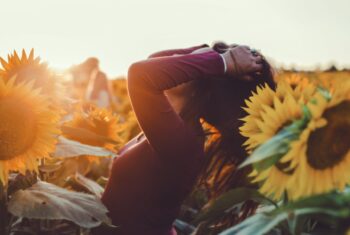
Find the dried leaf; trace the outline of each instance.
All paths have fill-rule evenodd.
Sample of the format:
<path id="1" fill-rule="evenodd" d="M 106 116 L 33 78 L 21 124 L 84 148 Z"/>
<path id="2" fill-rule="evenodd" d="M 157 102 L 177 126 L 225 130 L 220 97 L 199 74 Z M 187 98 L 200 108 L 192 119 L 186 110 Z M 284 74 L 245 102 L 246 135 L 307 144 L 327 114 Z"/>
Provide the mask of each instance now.
<path id="1" fill-rule="evenodd" d="M 43 181 L 39 181 L 31 187 L 24 190 L 20 190 L 13 194 L 8 204 L 8 211 L 12 214 L 18 217 L 22 217 L 32 219 L 66 220 L 72 221 L 81 227 L 87 228 L 91 228 L 99 226 L 103 222 L 110 225 L 110 220 L 105 213 L 109 212 L 97 197 L 83 193 L 73 192 Z"/>
<path id="2" fill-rule="evenodd" d="M 88 155 L 104 157 L 110 156 L 115 157 L 116 153 L 101 147 L 97 147 L 83 144 L 79 143 L 80 142 L 70 140 L 61 136 L 58 138 L 58 142 L 56 146 L 56 150 L 52 155 L 55 157 L 64 157 L 66 158 L 71 157 L 75 157 L 84 155 Z"/>
<path id="3" fill-rule="evenodd" d="M 82 187 L 84 190 L 85 191 L 89 192 L 100 198 L 101 198 L 102 194 L 104 190 L 99 184 L 92 180 L 83 176 L 82 174 L 76 173 L 73 178 L 72 176 L 68 182 L 69 183 L 74 186 L 75 185 Z"/>

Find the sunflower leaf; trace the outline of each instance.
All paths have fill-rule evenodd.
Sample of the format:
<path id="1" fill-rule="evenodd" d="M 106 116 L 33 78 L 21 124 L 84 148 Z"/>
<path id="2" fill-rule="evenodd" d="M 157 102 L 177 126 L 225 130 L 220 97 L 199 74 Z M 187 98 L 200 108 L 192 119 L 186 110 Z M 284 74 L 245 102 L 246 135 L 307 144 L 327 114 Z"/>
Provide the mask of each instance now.
<path id="1" fill-rule="evenodd" d="M 245 234 L 254 234 L 259 235 L 268 234 L 284 221 L 289 221 L 289 234 L 296 230 L 296 224 L 305 218 L 312 218 L 323 221 L 327 224 L 341 228 L 341 221 L 347 221 L 350 216 L 350 210 L 349 206 L 350 202 L 350 193 L 348 192 L 343 193 L 331 192 L 324 194 L 316 195 L 295 201 L 271 211 L 256 214 L 237 225 L 236 225 L 219 234 L 222 235 Z"/>
<path id="2" fill-rule="evenodd" d="M 332 96 L 328 89 L 324 88 L 320 86 L 317 88 L 317 91 L 328 101 L 330 101 L 332 97 Z"/>
<path id="3" fill-rule="evenodd" d="M 102 194 L 104 190 L 99 184 L 92 180 L 88 178 L 77 172 L 76 173 L 74 176 L 69 177 L 68 181 L 67 179 L 67 184 L 71 185 L 73 188 L 77 187 L 82 189 L 85 192 L 91 193 L 99 198 L 101 198 Z"/>
<path id="4" fill-rule="evenodd" d="M 289 150 L 289 143 L 294 140 L 299 136 L 299 133 L 290 129 L 284 129 L 265 143 L 261 145 L 253 152 L 251 156 L 246 159 L 238 168 L 242 168 L 250 164 L 254 164 L 254 167 L 259 171 L 263 170 L 269 167 L 275 163 L 279 161 L 280 158 L 286 154 Z"/>
<path id="5" fill-rule="evenodd" d="M 73 222 L 83 228 L 91 228 L 99 226 L 102 223 L 110 224 L 110 220 L 106 214 L 108 212 L 106 208 L 96 196 L 66 190 L 50 183 L 40 181 L 25 190 L 19 190 L 11 196 L 8 205 L 8 211 L 12 214 L 20 218 L 58 220 L 68 220 Z"/>
<path id="6" fill-rule="evenodd" d="M 191 233 L 196 229 L 193 225 L 189 224 L 184 221 L 177 219 L 176 219 L 174 223 L 174 227 L 178 230 L 186 234 L 190 234 Z"/>
<path id="7" fill-rule="evenodd" d="M 275 205 L 276 207 L 276 204 L 268 198 L 267 198 L 254 189 L 244 188 L 235 188 L 225 193 L 213 201 L 210 206 L 201 211 L 195 219 L 193 223 L 198 223 L 202 221 L 211 220 L 216 218 L 224 213 L 229 210 L 248 200 L 253 200 L 259 202 Z"/>
<path id="8" fill-rule="evenodd" d="M 116 153 L 104 148 L 83 144 L 79 142 L 67 139 L 67 138 L 60 136 L 58 139 L 58 143 L 57 143 L 55 152 L 51 156 L 58 157 L 64 157 L 66 158 L 71 157 L 75 157 L 85 155 L 89 155 L 96 156 L 105 157 L 109 156 L 116 157 Z"/>
<path id="9" fill-rule="evenodd" d="M 331 209 L 320 208 L 314 207 L 316 208 L 301 208 L 291 211 L 283 210 L 278 213 L 262 213 L 256 214 L 250 217 L 239 224 L 232 227 L 226 230 L 218 235 L 228 235 L 245 234 L 249 235 L 250 234 L 258 235 L 271 234 L 270 232 L 277 229 L 279 224 L 280 224 L 284 221 L 297 219 L 302 216 L 322 215 L 328 217 L 337 217 L 342 215 L 342 213 L 338 213 Z"/>
<path id="10" fill-rule="evenodd" d="M 256 148 L 253 152 L 238 168 L 242 168 L 248 165 L 253 164 L 255 169 L 259 171 L 265 170 L 276 163 L 289 151 L 291 142 L 298 139 L 301 133 L 306 126 L 310 119 L 310 112 L 306 106 L 303 106 L 303 117 L 300 119 L 294 121 L 289 125 L 285 127 L 274 136 L 263 144 Z"/>

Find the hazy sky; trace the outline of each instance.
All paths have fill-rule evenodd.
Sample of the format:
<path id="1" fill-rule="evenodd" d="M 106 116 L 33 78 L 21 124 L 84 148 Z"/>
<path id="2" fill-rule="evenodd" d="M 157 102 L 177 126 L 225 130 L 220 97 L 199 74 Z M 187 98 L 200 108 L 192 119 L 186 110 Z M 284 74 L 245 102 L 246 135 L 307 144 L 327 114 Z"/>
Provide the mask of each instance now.
<path id="1" fill-rule="evenodd" d="M 190 0 L 44 0 L 0 0 L 1 31 L 0 36 L 0 56 L 5 56 L 14 49 L 35 48 L 37 54 L 53 67 L 62 68 L 79 63 L 87 57 L 96 56 L 101 60 L 101 68 L 110 76 L 126 73 L 128 66 L 134 61 L 142 59 L 153 52 L 164 49 L 185 47 L 220 40 L 248 45 L 261 50 L 263 54 L 280 64 L 287 66 L 296 65 L 303 68 L 314 66 L 325 66 L 332 62 L 337 63 L 340 67 L 345 65 L 350 66 L 350 0 Z"/>

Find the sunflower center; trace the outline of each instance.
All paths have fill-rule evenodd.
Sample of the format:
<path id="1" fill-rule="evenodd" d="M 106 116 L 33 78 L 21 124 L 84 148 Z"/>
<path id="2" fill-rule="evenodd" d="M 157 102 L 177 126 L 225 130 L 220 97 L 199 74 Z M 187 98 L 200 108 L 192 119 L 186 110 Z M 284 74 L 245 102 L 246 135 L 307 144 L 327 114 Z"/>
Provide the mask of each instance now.
<path id="1" fill-rule="evenodd" d="M 11 159 L 24 152 L 31 146 L 34 140 L 35 136 L 35 116 L 29 105 L 19 99 L 14 98 L 10 97 L 5 97 L 7 98 L 0 99 L 0 160 L 7 160 Z"/>
<path id="2" fill-rule="evenodd" d="M 350 101 L 344 101 L 338 105 L 329 109 L 325 111 L 324 116 L 327 120 L 327 124 L 325 127 L 317 129 L 316 131 L 312 132 L 308 141 L 307 158 L 309 165 L 315 169 L 321 170 L 332 167 L 336 165 L 342 161 L 345 157 L 350 149 Z"/>

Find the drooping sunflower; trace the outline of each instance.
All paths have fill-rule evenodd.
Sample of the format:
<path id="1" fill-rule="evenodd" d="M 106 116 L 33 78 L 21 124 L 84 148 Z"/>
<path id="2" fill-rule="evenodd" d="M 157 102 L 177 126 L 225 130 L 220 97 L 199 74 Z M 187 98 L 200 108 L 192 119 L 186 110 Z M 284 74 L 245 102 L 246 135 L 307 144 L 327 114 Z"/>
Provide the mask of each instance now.
<path id="1" fill-rule="evenodd" d="M 308 104 L 309 109 L 311 113 L 311 119 L 308 125 L 301 135 L 299 139 L 292 144 L 289 153 L 284 157 L 282 161 L 289 161 L 291 166 L 296 168 L 293 176 L 288 183 L 288 187 L 293 189 L 290 193 L 291 200 L 315 194 L 324 193 L 335 189 L 342 190 L 350 183 L 350 92 L 350 81 L 348 80 L 337 84 L 329 99 L 319 92 L 315 94 Z"/>
<path id="2" fill-rule="evenodd" d="M 299 84 L 293 87 L 285 81 L 282 81 L 277 84 L 276 91 L 273 91 L 267 84 L 262 87 L 257 87 L 257 91 L 252 93 L 252 95 L 249 99 L 245 101 L 246 107 L 242 108 L 249 114 L 241 120 L 245 123 L 240 128 L 241 134 L 249 139 L 244 144 L 248 152 L 250 152 L 259 145 L 276 134 L 276 130 L 283 127 L 281 122 L 282 118 L 288 118 L 282 115 L 288 115 L 281 113 L 277 114 L 276 112 L 284 112 L 281 106 L 285 103 L 289 103 L 285 105 L 292 105 L 296 102 L 302 104 L 306 102 L 315 91 L 315 86 L 309 85 L 305 87 L 304 92 L 298 92 L 303 90 L 304 84 Z M 269 137 L 265 136 L 269 133 Z M 289 118 L 295 118 L 294 116 Z"/>
<path id="3" fill-rule="evenodd" d="M 262 120 L 256 120 L 258 127 L 253 135 L 250 131 L 249 137 L 244 131 L 241 127 L 242 135 L 248 137 L 248 150 L 254 149 L 271 138 L 286 125 L 302 117 L 302 110 L 300 104 L 294 99 L 292 95 L 288 94 L 284 100 L 285 101 L 280 101 L 276 96 L 274 100 L 274 108 L 267 106 L 262 110 Z M 276 200 L 282 197 L 283 192 L 287 190 L 286 184 L 293 172 L 289 168 L 288 163 L 278 162 L 273 166 L 259 173 L 255 169 L 250 176 L 254 178 L 252 182 L 261 182 L 260 192 Z"/>
<path id="4" fill-rule="evenodd" d="M 58 76 L 50 69 L 49 69 L 47 64 L 42 62 L 39 57 L 34 57 L 34 49 L 32 49 L 28 56 L 24 49 L 20 57 L 16 51 L 15 51 L 7 56 L 7 61 L 0 57 L 0 62 L 2 66 L 0 69 L 0 78 L 7 81 L 14 77 L 16 83 L 28 82 L 33 81 L 34 85 L 34 88 L 39 88 L 44 95 L 48 95 L 48 98 L 53 101 L 52 108 L 56 109 L 60 109 L 60 102 L 61 104 L 64 97 L 60 93 L 60 89 L 61 85 L 59 82 Z"/>
<path id="5" fill-rule="evenodd" d="M 38 171 L 38 161 L 43 158 L 48 157 L 50 152 L 54 150 L 56 142 L 56 137 L 60 132 L 57 126 L 59 119 L 59 115 L 50 109 L 47 97 L 41 94 L 39 90 L 34 88 L 33 82 L 27 83 L 16 83 L 14 78 L 7 81 L 0 79 L 0 161 L 0 180 L 3 184 L 7 184 L 9 171 L 14 171 L 24 173 L 28 170 L 33 171 Z"/>
<path id="6" fill-rule="evenodd" d="M 104 108 L 99 108 L 90 105 L 87 107 L 78 107 L 76 112 L 75 112 L 72 120 L 68 121 L 63 124 L 63 136 L 69 139 L 88 145 L 107 148 L 113 151 L 117 147 L 124 141 L 120 138 L 121 126 L 119 122 L 119 118 L 110 111 Z M 90 155 L 84 155 L 80 156 L 67 158 L 60 158 L 57 160 L 62 161 L 63 167 L 57 171 L 55 173 L 51 181 L 59 185 L 64 185 L 68 176 L 74 175 L 77 172 L 84 175 L 91 173 L 94 169 L 100 171 L 103 169 L 108 172 L 107 167 L 111 161 L 110 157 L 102 157 Z"/>
<path id="7" fill-rule="evenodd" d="M 243 144 L 246 146 L 246 149 L 249 153 L 259 143 L 253 139 L 256 137 L 249 138 L 256 135 L 259 130 L 259 126 L 258 123 L 262 121 L 261 110 L 262 112 L 263 107 L 267 108 L 272 106 L 275 94 L 275 92 L 266 84 L 262 87 L 257 87 L 257 92 L 252 92 L 252 96 L 245 100 L 246 107 L 242 107 L 248 115 L 242 119 L 244 125 L 240 127 L 241 134 L 249 139 Z"/>
<path id="8" fill-rule="evenodd" d="M 121 143 L 122 139 L 120 137 L 121 127 L 118 117 L 116 116 L 110 111 L 104 108 L 91 107 L 87 112 L 81 111 L 75 113 L 73 119 L 65 123 L 64 125 L 70 127 L 83 129 L 95 134 L 102 138 L 98 139 L 96 138 L 89 138 L 89 136 L 79 135 L 73 135 L 68 133 L 64 133 L 64 136 L 70 139 L 89 145 L 101 147 L 104 147 L 111 150 L 115 148 L 115 143 Z"/>
<path id="9" fill-rule="evenodd" d="M 259 146 L 266 142 L 280 131 L 284 127 L 296 120 L 302 118 L 302 106 L 307 98 L 309 96 L 314 92 L 315 88 L 311 86 L 305 87 L 306 97 L 302 91 L 301 93 L 303 84 L 297 84 L 293 87 L 285 81 L 282 81 L 277 84 L 276 91 L 273 91 L 266 86 L 256 93 L 246 101 L 248 108 L 245 109 L 248 114 L 244 119 L 243 117 L 244 124 L 240 128 L 240 133 L 248 139 L 244 144 L 248 153 L 250 153 Z M 259 173 L 255 169 L 249 176 L 253 177 L 252 182 L 260 182 L 261 186 L 260 189 L 261 193 L 277 200 L 281 198 L 282 195 L 286 190 L 288 194 L 287 183 L 293 173 L 293 171 L 288 162 L 284 161 L 284 162 L 281 161 Z M 263 95 L 264 99 L 260 99 Z"/>

